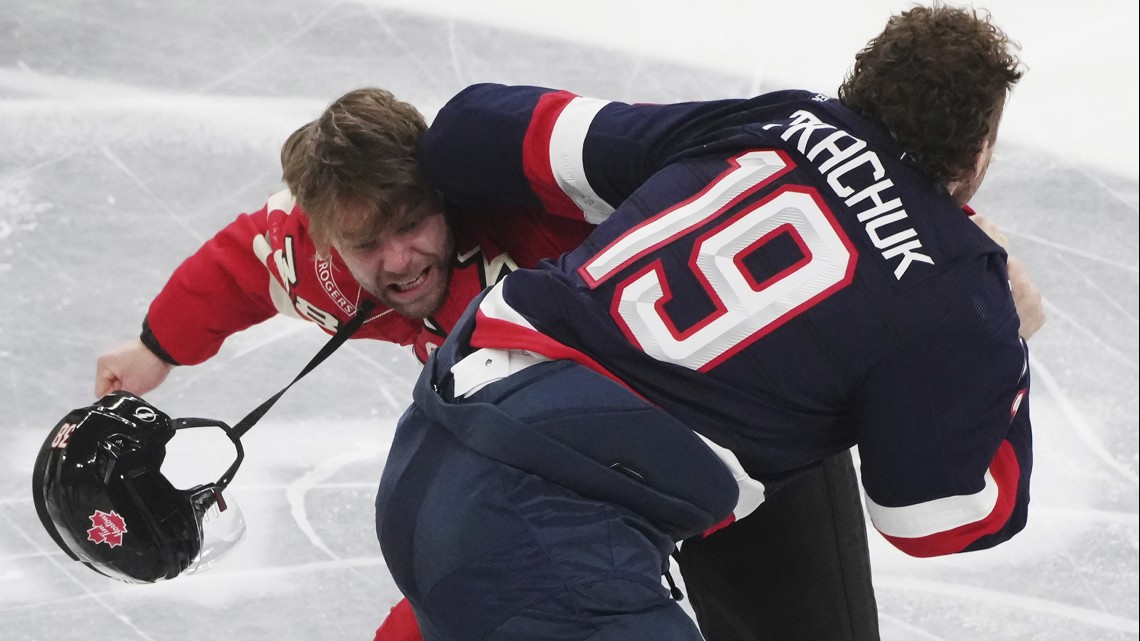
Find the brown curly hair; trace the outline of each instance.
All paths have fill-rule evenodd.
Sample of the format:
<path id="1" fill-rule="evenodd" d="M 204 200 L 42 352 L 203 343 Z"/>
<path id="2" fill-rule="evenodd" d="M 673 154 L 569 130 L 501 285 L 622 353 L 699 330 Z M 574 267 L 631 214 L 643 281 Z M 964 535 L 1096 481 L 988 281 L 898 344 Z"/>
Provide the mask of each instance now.
<path id="1" fill-rule="evenodd" d="M 398 100 L 388 91 L 376 88 L 362 88 L 350 92 L 332 102 L 319 118 L 303 126 L 290 135 L 281 150 L 282 178 L 310 219 L 310 233 L 320 244 L 326 244 L 348 229 L 355 234 L 378 234 L 394 218 L 436 197 L 420 176 L 417 164 L 417 146 L 427 126 L 424 118 L 412 105 Z"/>
<path id="2" fill-rule="evenodd" d="M 930 7 L 917 7 L 890 18 L 883 32 L 856 55 L 854 65 L 839 89 L 839 100 L 852 109 L 884 124 L 907 153 L 911 154 L 931 177 L 943 184 L 971 177 L 975 170 L 975 162 L 985 143 L 994 141 L 1006 98 L 1022 74 L 1020 62 L 1012 52 L 1019 47 L 991 22 L 988 13 L 981 17 L 973 10 L 937 5 Z"/>

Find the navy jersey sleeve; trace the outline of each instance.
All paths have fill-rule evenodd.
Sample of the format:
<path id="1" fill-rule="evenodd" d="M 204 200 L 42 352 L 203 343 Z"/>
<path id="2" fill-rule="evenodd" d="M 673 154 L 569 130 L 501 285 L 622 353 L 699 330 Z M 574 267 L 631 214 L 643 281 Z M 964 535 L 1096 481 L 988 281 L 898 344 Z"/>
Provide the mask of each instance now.
<path id="1" fill-rule="evenodd" d="M 582 97 L 569 92 L 534 87 L 481 84 L 469 87 L 449 101 L 439 113 L 421 142 L 419 160 L 426 178 L 450 201 L 463 205 L 511 204 L 542 208 L 555 214 L 599 224 L 626 198 L 656 172 L 679 157 L 702 147 L 715 131 L 730 122 L 759 117 L 750 101 L 736 100 L 666 104 L 632 104 Z"/>
<path id="2" fill-rule="evenodd" d="M 525 87 L 506 87 L 490 84 L 479 84 L 467 88 L 451 99 L 439 112 L 421 141 L 418 156 L 419 166 L 426 179 L 449 200 L 465 206 L 514 204 L 531 207 L 542 205 L 525 180 L 524 161 L 521 150 L 535 106 L 547 90 Z"/>
<path id="3" fill-rule="evenodd" d="M 1019 321 L 1001 281 L 1002 268 L 996 265 L 988 272 L 993 282 L 981 282 L 955 310 L 931 327 L 928 336 L 916 338 L 881 361 L 867 376 L 859 393 L 859 448 L 868 512 L 875 527 L 894 545 L 910 555 L 925 557 L 991 547 L 1010 538 L 1025 526 L 1032 463 L 1028 397 L 1029 377 L 1027 348 L 1018 335 Z"/>

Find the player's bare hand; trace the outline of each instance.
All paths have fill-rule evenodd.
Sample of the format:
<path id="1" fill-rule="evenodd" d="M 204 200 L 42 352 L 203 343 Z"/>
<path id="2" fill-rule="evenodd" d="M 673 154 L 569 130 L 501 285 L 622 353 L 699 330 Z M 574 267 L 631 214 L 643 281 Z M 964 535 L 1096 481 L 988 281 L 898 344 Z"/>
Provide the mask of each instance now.
<path id="1" fill-rule="evenodd" d="M 1016 308 L 1021 321 L 1020 334 L 1027 339 L 1043 326 L 1045 322 L 1045 315 L 1041 293 L 1029 277 L 1021 261 L 1016 256 L 1008 256 L 1007 265 L 1011 288 Z"/>
<path id="2" fill-rule="evenodd" d="M 1010 248 L 1008 239 L 995 223 L 983 215 L 979 214 L 974 214 L 969 219 L 973 222 L 980 228 L 993 240 L 1008 252 Z"/>
<path id="3" fill-rule="evenodd" d="M 1007 265 L 1014 302 L 1021 321 L 1020 333 L 1026 340 L 1042 327 L 1045 321 L 1045 317 L 1041 293 L 1029 277 L 1020 259 L 1012 255 L 1008 257 Z M 1008 239 L 995 223 L 981 214 L 976 214 L 969 218 L 992 239 L 1008 252 L 1010 251 L 1010 244 Z"/>
<path id="4" fill-rule="evenodd" d="M 141 396 L 146 394 L 162 384 L 174 366 L 160 359 L 144 345 L 140 339 L 137 338 L 106 350 L 98 357 L 96 365 L 95 394 L 97 398 L 112 392 L 122 390 Z"/>

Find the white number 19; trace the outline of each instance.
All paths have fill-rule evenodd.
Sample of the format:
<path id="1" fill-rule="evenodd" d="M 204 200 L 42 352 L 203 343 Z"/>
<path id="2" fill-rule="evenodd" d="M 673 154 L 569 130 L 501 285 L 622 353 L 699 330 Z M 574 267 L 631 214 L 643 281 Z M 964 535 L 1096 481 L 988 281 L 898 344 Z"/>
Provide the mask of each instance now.
<path id="1" fill-rule="evenodd" d="M 691 270 L 717 309 L 684 332 L 678 330 L 663 308 L 672 296 L 660 261 L 655 261 L 617 286 L 612 314 L 628 335 L 650 356 L 697 370 L 706 371 L 850 283 L 854 272 L 856 252 L 840 226 L 836 223 L 817 192 L 800 186 L 786 186 L 762 201 L 748 206 L 696 240 L 690 263 Z M 700 224 L 715 217 L 795 166 L 785 155 L 775 151 L 751 151 L 736 158 L 733 166 L 697 195 L 633 228 L 585 264 L 579 272 L 593 287 L 605 281 L 634 260 L 681 237 Z M 744 258 L 782 234 L 789 234 L 804 255 L 802 259 L 760 283 L 744 268 Z"/>

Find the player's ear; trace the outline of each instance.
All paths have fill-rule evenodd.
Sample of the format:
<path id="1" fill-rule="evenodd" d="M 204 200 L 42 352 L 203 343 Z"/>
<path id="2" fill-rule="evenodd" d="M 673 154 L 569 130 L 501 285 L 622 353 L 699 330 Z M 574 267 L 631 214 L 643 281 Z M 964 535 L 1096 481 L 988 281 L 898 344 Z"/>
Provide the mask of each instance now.
<path id="1" fill-rule="evenodd" d="M 947 191 L 959 206 L 965 206 L 970 200 L 981 184 L 987 171 L 992 155 L 992 146 L 994 142 L 990 139 L 986 139 L 973 161 L 971 174 L 949 182 L 945 186 Z"/>
<path id="2" fill-rule="evenodd" d="M 993 152 L 993 141 L 988 139 L 983 142 L 983 146 L 975 158 L 974 167 L 974 174 L 975 178 L 979 178 L 983 176 L 988 168 Z"/>

